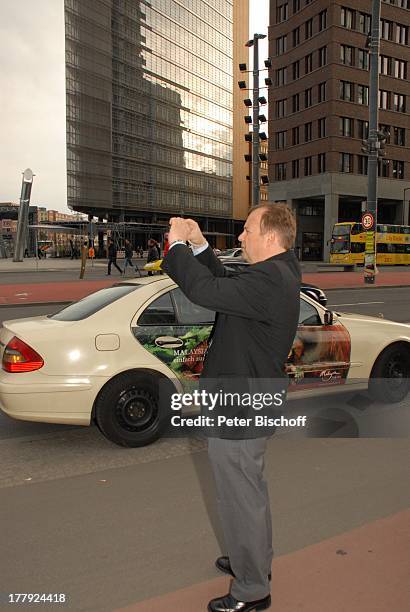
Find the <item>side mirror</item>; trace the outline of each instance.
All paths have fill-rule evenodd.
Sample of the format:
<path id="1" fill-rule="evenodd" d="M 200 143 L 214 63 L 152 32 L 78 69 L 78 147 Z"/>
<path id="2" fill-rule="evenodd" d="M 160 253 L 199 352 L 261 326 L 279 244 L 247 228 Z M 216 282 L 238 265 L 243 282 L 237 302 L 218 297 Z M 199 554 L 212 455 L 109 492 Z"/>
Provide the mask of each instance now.
<path id="1" fill-rule="evenodd" d="M 333 325 L 334 321 L 334 316 L 332 311 L 328 310 L 326 310 L 324 314 L 324 325 L 329 325 L 329 326 Z"/>

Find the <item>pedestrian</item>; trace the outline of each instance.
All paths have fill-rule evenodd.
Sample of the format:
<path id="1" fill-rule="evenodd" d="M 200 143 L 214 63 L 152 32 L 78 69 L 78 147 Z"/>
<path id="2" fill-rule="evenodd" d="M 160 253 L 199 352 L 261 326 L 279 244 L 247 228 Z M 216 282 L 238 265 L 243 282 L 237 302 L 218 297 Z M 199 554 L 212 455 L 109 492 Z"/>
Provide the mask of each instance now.
<path id="1" fill-rule="evenodd" d="M 131 267 L 131 270 L 134 266 L 132 259 L 133 255 L 133 249 L 131 244 L 129 240 L 125 240 L 125 254 L 124 269 L 123 273 L 126 274 L 127 265 Z"/>
<path id="2" fill-rule="evenodd" d="M 121 268 L 118 265 L 116 261 L 117 255 L 117 251 L 116 247 L 112 238 L 108 238 L 108 266 L 107 275 L 111 275 L 111 266 L 114 265 L 121 275 L 123 272 Z"/>
<path id="3" fill-rule="evenodd" d="M 181 218 L 171 218 L 169 237 L 170 247 L 163 268 L 193 303 L 217 313 L 209 341 L 201 378 L 201 386 L 210 388 L 221 381 L 228 381 L 230 392 L 250 387 L 262 388 L 266 381 L 273 387 L 286 389 L 285 363 L 296 334 L 299 312 L 300 267 L 293 250 L 296 231 L 295 215 L 286 204 L 264 204 L 251 210 L 239 237 L 245 258 L 251 265 L 239 274 L 230 276 L 213 252 L 195 221 Z M 271 606 L 270 583 L 271 562 L 273 557 L 271 516 L 267 485 L 263 476 L 265 448 L 272 430 L 256 433 L 256 427 L 241 427 L 212 429 L 208 439 L 208 453 L 215 479 L 219 512 L 224 534 L 227 555 L 217 558 L 216 568 L 233 577 L 230 592 L 209 602 L 209 612 L 244 612 L 267 609 Z M 240 408 L 247 415 L 255 411 L 244 404 Z M 187 240 L 192 244 L 193 252 L 185 245 Z"/>
<path id="4" fill-rule="evenodd" d="M 160 258 L 160 252 L 158 244 L 155 239 L 149 239 L 148 242 L 148 246 L 147 263 L 152 263 L 150 262 L 158 261 Z M 153 275 L 153 271 L 148 271 L 148 275 L 151 276 Z"/>
<path id="5" fill-rule="evenodd" d="M 163 258 L 165 258 L 168 252 L 169 248 L 169 233 L 165 233 L 164 236 L 164 245 L 163 254 Z"/>

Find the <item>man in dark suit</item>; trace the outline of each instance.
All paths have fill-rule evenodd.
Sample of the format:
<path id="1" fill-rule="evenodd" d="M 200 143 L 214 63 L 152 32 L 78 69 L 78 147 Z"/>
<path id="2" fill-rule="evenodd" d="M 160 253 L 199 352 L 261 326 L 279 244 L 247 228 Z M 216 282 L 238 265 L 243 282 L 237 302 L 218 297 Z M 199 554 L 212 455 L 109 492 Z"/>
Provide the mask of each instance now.
<path id="1" fill-rule="evenodd" d="M 262 205 L 251 210 L 240 238 L 244 256 L 252 265 L 240 274 L 228 276 L 193 219 L 171 218 L 169 237 L 170 248 L 163 265 L 164 269 L 193 303 L 217 312 L 216 318 L 204 364 L 202 379 L 229 381 L 230 390 L 244 388 L 244 380 L 252 386 L 259 381 L 271 381 L 273 388 L 281 380 L 280 386 L 286 388 L 284 365 L 297 329 L 299 309 L 300 267 L 292 249 L 296 233 L 295 217 L 290 208 L 283 204 Z M 223 528 L 228 555 L 216 559 L 217 568 L 234 577 L 230 593 L 210 601 L 208 607 L 209 612 L 247 612 L 269 608 L 271 603 L 269 579 L 273 554 L 270 508 L 267 486 L 263 477 L 264 457 L 268 434 L 257 435 L 253 427 L 229 427 L 211 433 L 208 442 L 208 452 L 215 478 L 219 512 Z M 186 244 L 187 240 L 191 243 L 193 254 Z"/>

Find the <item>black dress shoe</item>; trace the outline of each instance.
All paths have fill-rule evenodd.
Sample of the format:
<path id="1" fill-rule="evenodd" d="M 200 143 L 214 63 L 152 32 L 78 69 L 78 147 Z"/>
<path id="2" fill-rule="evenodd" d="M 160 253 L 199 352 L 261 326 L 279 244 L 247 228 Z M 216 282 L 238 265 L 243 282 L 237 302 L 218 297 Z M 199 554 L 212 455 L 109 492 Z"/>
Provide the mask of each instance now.
<path id="1" fill-rule="evenodd" d="M 229 574 L 233 577 L 235 578 L 235 575 L 231 567 L 229 557 L 227 556 L 222 556 L 218 558 L 217 559 L 215 563 L 215 564 L 218 569 L 223 572 Z M 268 576 L 269 581 L 271 581 L 271 573 L 269 573 Z"/>
<path id="2" fill-rule="evenodd" d="M 250 602 L 243 602 L 236 599 L 230 594 L 228 594 L 222 597 L 213 599 L 208 603 L 208 612 L 250 612 L 268 609 L 271 605 L 271 596 L 269 595 L 262 599 Z"/>

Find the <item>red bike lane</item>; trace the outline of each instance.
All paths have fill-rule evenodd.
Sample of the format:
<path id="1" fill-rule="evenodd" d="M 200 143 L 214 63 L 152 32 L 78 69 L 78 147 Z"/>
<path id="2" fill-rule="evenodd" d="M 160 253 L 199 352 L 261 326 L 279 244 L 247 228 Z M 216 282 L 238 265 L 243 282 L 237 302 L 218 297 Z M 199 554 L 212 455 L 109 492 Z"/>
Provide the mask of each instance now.
<path id="1" fill-rule="evenodd" d="M 28 284 L 6 284 L 0 285 L 0 305 L 34 304 L 75 301 L 102 288 L 121 282 L 119 277 L 111 279 L 92 280 L 77 280 L 71 281 Z M 303 275 L 303 280 L 325 289 L 346 288 L 344 289 L 359 288 L 368 289 L 397 286 L 410 286 L 410 270 L 400 271 L 383 271 L 378 274 L 374 285 L 365 285 L 362 272 L 333 272 L 307 273 Z"/>

